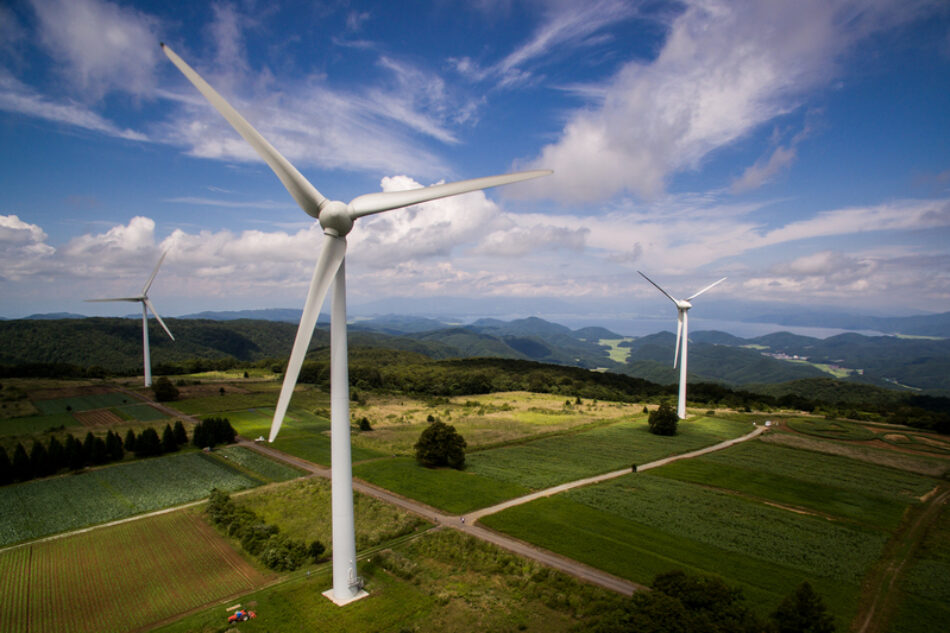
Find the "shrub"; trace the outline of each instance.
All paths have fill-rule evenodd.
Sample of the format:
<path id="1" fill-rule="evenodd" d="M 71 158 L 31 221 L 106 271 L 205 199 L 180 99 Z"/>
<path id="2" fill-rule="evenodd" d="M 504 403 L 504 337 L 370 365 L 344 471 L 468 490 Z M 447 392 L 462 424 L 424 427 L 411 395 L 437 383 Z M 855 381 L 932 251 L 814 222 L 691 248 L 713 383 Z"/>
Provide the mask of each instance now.
<path id="1" fill-rule="evenodd" d="M 359 422 L 359 431 L 372 431 L 371 425 L 367 417 L 363 416 Z"/>
<path id="2" fill-rule="evenodd" d="M 677 434 L 678 416 L 669 403 L 664 402 L 654 411 L 650 413 L 648 421 L 650 433 L 666 436 L 672 436 Z"/>
<path id="3" fill-rule="evenodd" d="M 179 390 L 171 382 L 167 377 L 163 376 L 158 378 L 152 386 L 152 388 L 156 401 L 161 402 L 176 400 L 179 396 Z"/>

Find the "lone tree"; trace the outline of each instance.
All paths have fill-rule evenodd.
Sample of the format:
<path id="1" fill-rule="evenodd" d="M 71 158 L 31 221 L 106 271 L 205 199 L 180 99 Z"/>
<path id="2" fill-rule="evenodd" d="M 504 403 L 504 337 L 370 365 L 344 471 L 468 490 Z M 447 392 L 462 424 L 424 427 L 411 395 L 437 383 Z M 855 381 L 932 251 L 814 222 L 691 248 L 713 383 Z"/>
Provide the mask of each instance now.
<path id="1" fill-rule="evenodd" d="M 657 435 L 672 436 L 677 434 L 678 416 L 669 403 L 664 402 L 654 411 L 649 414 L 648 422 L 650 432 Z"/>
<path id="2" fill-rule="evenodd" d="M 417 461 L 424 466 L 430 467 L 448 466 L 459 470 L 464 469 L 466 441 L 456 430 L 454 426 L 435 420 L 422 432 L 418 441 L 415 446 Z"/>
<path id="3" fill-rule="evenodd" d="M 163 376 L 157 379 L 152 386 L 156 401 L 161 402 L 176 400 L 179 396 L 179 391 L 176 386 L 172 384 L 170 380 L 167 377 Z"/>

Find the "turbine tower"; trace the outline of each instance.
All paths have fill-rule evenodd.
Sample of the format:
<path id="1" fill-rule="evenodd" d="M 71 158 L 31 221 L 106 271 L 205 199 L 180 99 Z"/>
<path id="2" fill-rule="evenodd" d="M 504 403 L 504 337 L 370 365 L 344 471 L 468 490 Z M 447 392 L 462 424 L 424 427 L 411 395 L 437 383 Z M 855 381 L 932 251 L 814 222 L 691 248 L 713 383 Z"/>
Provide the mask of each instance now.
<path id="1" fill-rule="evenodd" d="M 143 353 L 144 359 L 144 386 L 149 387 L 152 383 L 148 328 L 148 323 L 147 319 L 149 310 L 153 314 L 169 337 L 174 341 L 173 336 L 155 309 L 148 297 L 148 291 L 168 251 L 162 254 L 151 275 L 143 288 L 140 296 L 134 297 L 94 299 L 86 300 L 88 302 L 138 302 L 142 304 Z"/>
<path id="2" fill-rule="evenodd" d="M 304 212 L 318 220 L 324 232 L 323 246 L 315 268 L 273 419 L 269 440 L 274 441 L 282 423 L 317 321 L 319 311 L 332 281 L 334 287 L 331 302 L 331 440 L 333 588 L 323 594 L 339 605 L 343 605 L 367 595 L 357 575 L 353 506 L 347 350 L 345 271 L 346 236 L 360 217 L 432 200 L 547 175 L 551 171 L 541 170 L 486 177 L 405 191 L 372 193 L 359 196 L 347 203 L 327 199 L 288 161 L 183 60 L 163 43 L 163 51 L 185 76 L 251 146 L 275 173 Z"/>
<path id="3" fill-rule="evenodd" d="M 681 355 L 677 415 L 681 420 L 686 418 L 687 355 L 688 341 L 688 311 L 692 306 L 690 301 L 724 281 L 725 277 L 707 286 L 684 300 L 677 300 L 639 270 L 638 273 L 642 276 L 675 304 L 678 312 L 677 338 L 674 353 L 673 367 L 676 368 L 678 359 Z M 679 350 L 682 343 L 682 351 Z"/>

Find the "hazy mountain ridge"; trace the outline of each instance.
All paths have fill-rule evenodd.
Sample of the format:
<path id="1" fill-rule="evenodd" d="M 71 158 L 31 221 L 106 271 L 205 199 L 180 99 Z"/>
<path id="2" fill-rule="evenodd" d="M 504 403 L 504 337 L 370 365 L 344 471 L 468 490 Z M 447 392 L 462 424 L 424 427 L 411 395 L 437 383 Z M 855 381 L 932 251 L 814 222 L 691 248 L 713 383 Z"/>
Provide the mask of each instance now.
<path id="1" fill-rule="evenodd" d="M 719 331 L 691 332 L 688 365 L 690 380 L 743 385 L 832 377 L 816 365 L 848 375 L 845 380 L 894 388 L 907 387 L 937 394 L 950 394 L 950 340 L 929 340 L 847 334 L 821 339 L 781 332 L 745 340 Z M 485 357 L 532 361 L 611 371 L 667 384 L 678 381 L 678 371 L 672 368 L 675 334 L 663 332 L 622 341 L 619 346 L 630 350 L 625 363 L 611 359 L 608 347 L 599 343 L 602 338 L 618 339 L 622 337 L 600 327 L 575 330 L 534 317 L 509 321 L 486 318 L 465 326 L 447 326 L 436 320 L 390 315 L 351 325 L 349 334 L 352 345 L 416 352 L 434 359 Z M 141 328 L 139 321 L 119 317 L 51 320 L 21 319 L 0 322 L 0 364 L 63 363 L 125 371 L 142 367 Z M 234 357 L 244 362 L 268 358 L 287 359 L 296 333 L 296 323 L 249 319 L 221 320 L 168 318 L 167 323 L 177 339 L 172 343 L 153 321 L 149 321 L 153 364 L 191 359 Z M 328 331 L 318 326 L 310 350 L 328 345 Z"/>

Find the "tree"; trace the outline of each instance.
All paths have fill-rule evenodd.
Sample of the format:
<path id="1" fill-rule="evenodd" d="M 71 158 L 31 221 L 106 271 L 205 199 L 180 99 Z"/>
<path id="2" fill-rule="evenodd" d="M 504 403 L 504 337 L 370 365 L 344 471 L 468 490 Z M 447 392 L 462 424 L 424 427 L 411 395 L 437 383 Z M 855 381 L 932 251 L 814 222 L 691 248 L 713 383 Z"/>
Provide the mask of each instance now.
<path id="1" fill-rule="evenodd" d="M 136 436 L 133 430 L 129 429 L 126 434 L 123 444 L 125 451 L 133 452 L 135 450 Z"/>
<path id="2" fill-rule="evenodd" d="M 27 481 L 33 478 L 33 473 L 30 459 L 22 443 L 18 443 L 14 451 L 12 466 L 13 478 L 17 481 Z"/>
<path id="3" fill-rule="evenodd" d="M 415 446 L 417 461 L 424 466 L 431 467 L 447 466 L 457 469 L 464 469 L 466 441 L 456 430 L 454 426 L 435 420 L 422 432 L 418 441 Z"/>
<path id="4" fill-rule="evenodd" d="M 50 466 L 46 449 L 42 442 L 35 441 L 30 452 L 30 463 L 34 477 L 44 477 L 48 475 L 52 472 Z"/>
<path id="5" fill-rule="evenodd" d="M 66 460 L 65 450 L 62 443 L 54 436 L 51 436 L 47 449 L 48 457 L 50 468 L 50 474 L 55 473 L 67 465 Z"/>
<path id="6" fill-rule="evenodd" d="M 181 420 L 176 420 L 173 430 L 176 443 L 179 445 L 187 444 L 188 438 L 186 431 L 183 424 Z"/>
<path id="7" fill-rule="evenodd" d="M 71 470 L 80 470 L 85 464 L 85 457 L 82 445 L 72 434 L 68 434 L 65 443 L 66 465 Z"/>
<path id="8" fill-rule="evenodd" d="M 833 633 L 836 629 L 833 617 L 826 612 L 826 607 L 821 598 L 807 581 L 801 584 L 794 593 L 785 598 L 776 610 L 770 616 L 777 626 L 778 633 Z"/>
<path id="9" fill-rule="evenodd" d="M 0 485 L 5 485 L 13 482 L 13 469 L 6 450 L 0 445 Z"/>
<path id="10" fill-rule="evenodd" d="M 148 457 L 162 454 L 162 444 L 157 433 L 154 428 L 146 428 L 137 438 L 135 446 L 135 455 L 138 457 Z"/>
<path id="11" fill-rule="evenodd" d="M 668 402 L 663 402 L 657 409 L 650 413 L 648 421 L 650 433 L 666 436 L 672 436 L 677 434 L 678 417 L 676 413 Z"/>
<path id="12" fill-rule="evenodd" d="M 162 435 L 162 449 L 163 453 L 170 453 L 178 450 L 178 445 L 176 441 L 174 433 L 170 425 L 167 423 Z"/>
<path id="13" fill-rule="evenodd" d="M 179 391 L 165 375 L 157 379 L 152 386 L 153 391 L 156 401 L 163 402 L 175 400 L 179 397 Z"/>
<path id="14" fill-rule="evenodd" d="M 92 447 L 91 460 L 93 464 L 99 465 L 104 464 L 109 461 L 109 453 L 104 439 L 100 436 L 96 436 L 93 442 Z"/>
<path id="15" fill-rule="evenodd" d="M 121 461 L 124 457 L 124 452 L 123 443 L 118 434 L 110 430 L 107 434 L 106 441 L 106 448 L 109 461 Z"/>
<path id="16" fill-rule="evenodd" d="M 310 556 L 315 563 L 320 561 L 325 553 L 326 549 L 324 544 L 317 539 L 310 544 L 308 548 L 308 552 Z"/>
<path id="17" fill-rule="evenodd" d="M 359 424 L 359 431 L 372 431 L 371 425 L 367 417 L 364 416 L 360 419 Z"/>

